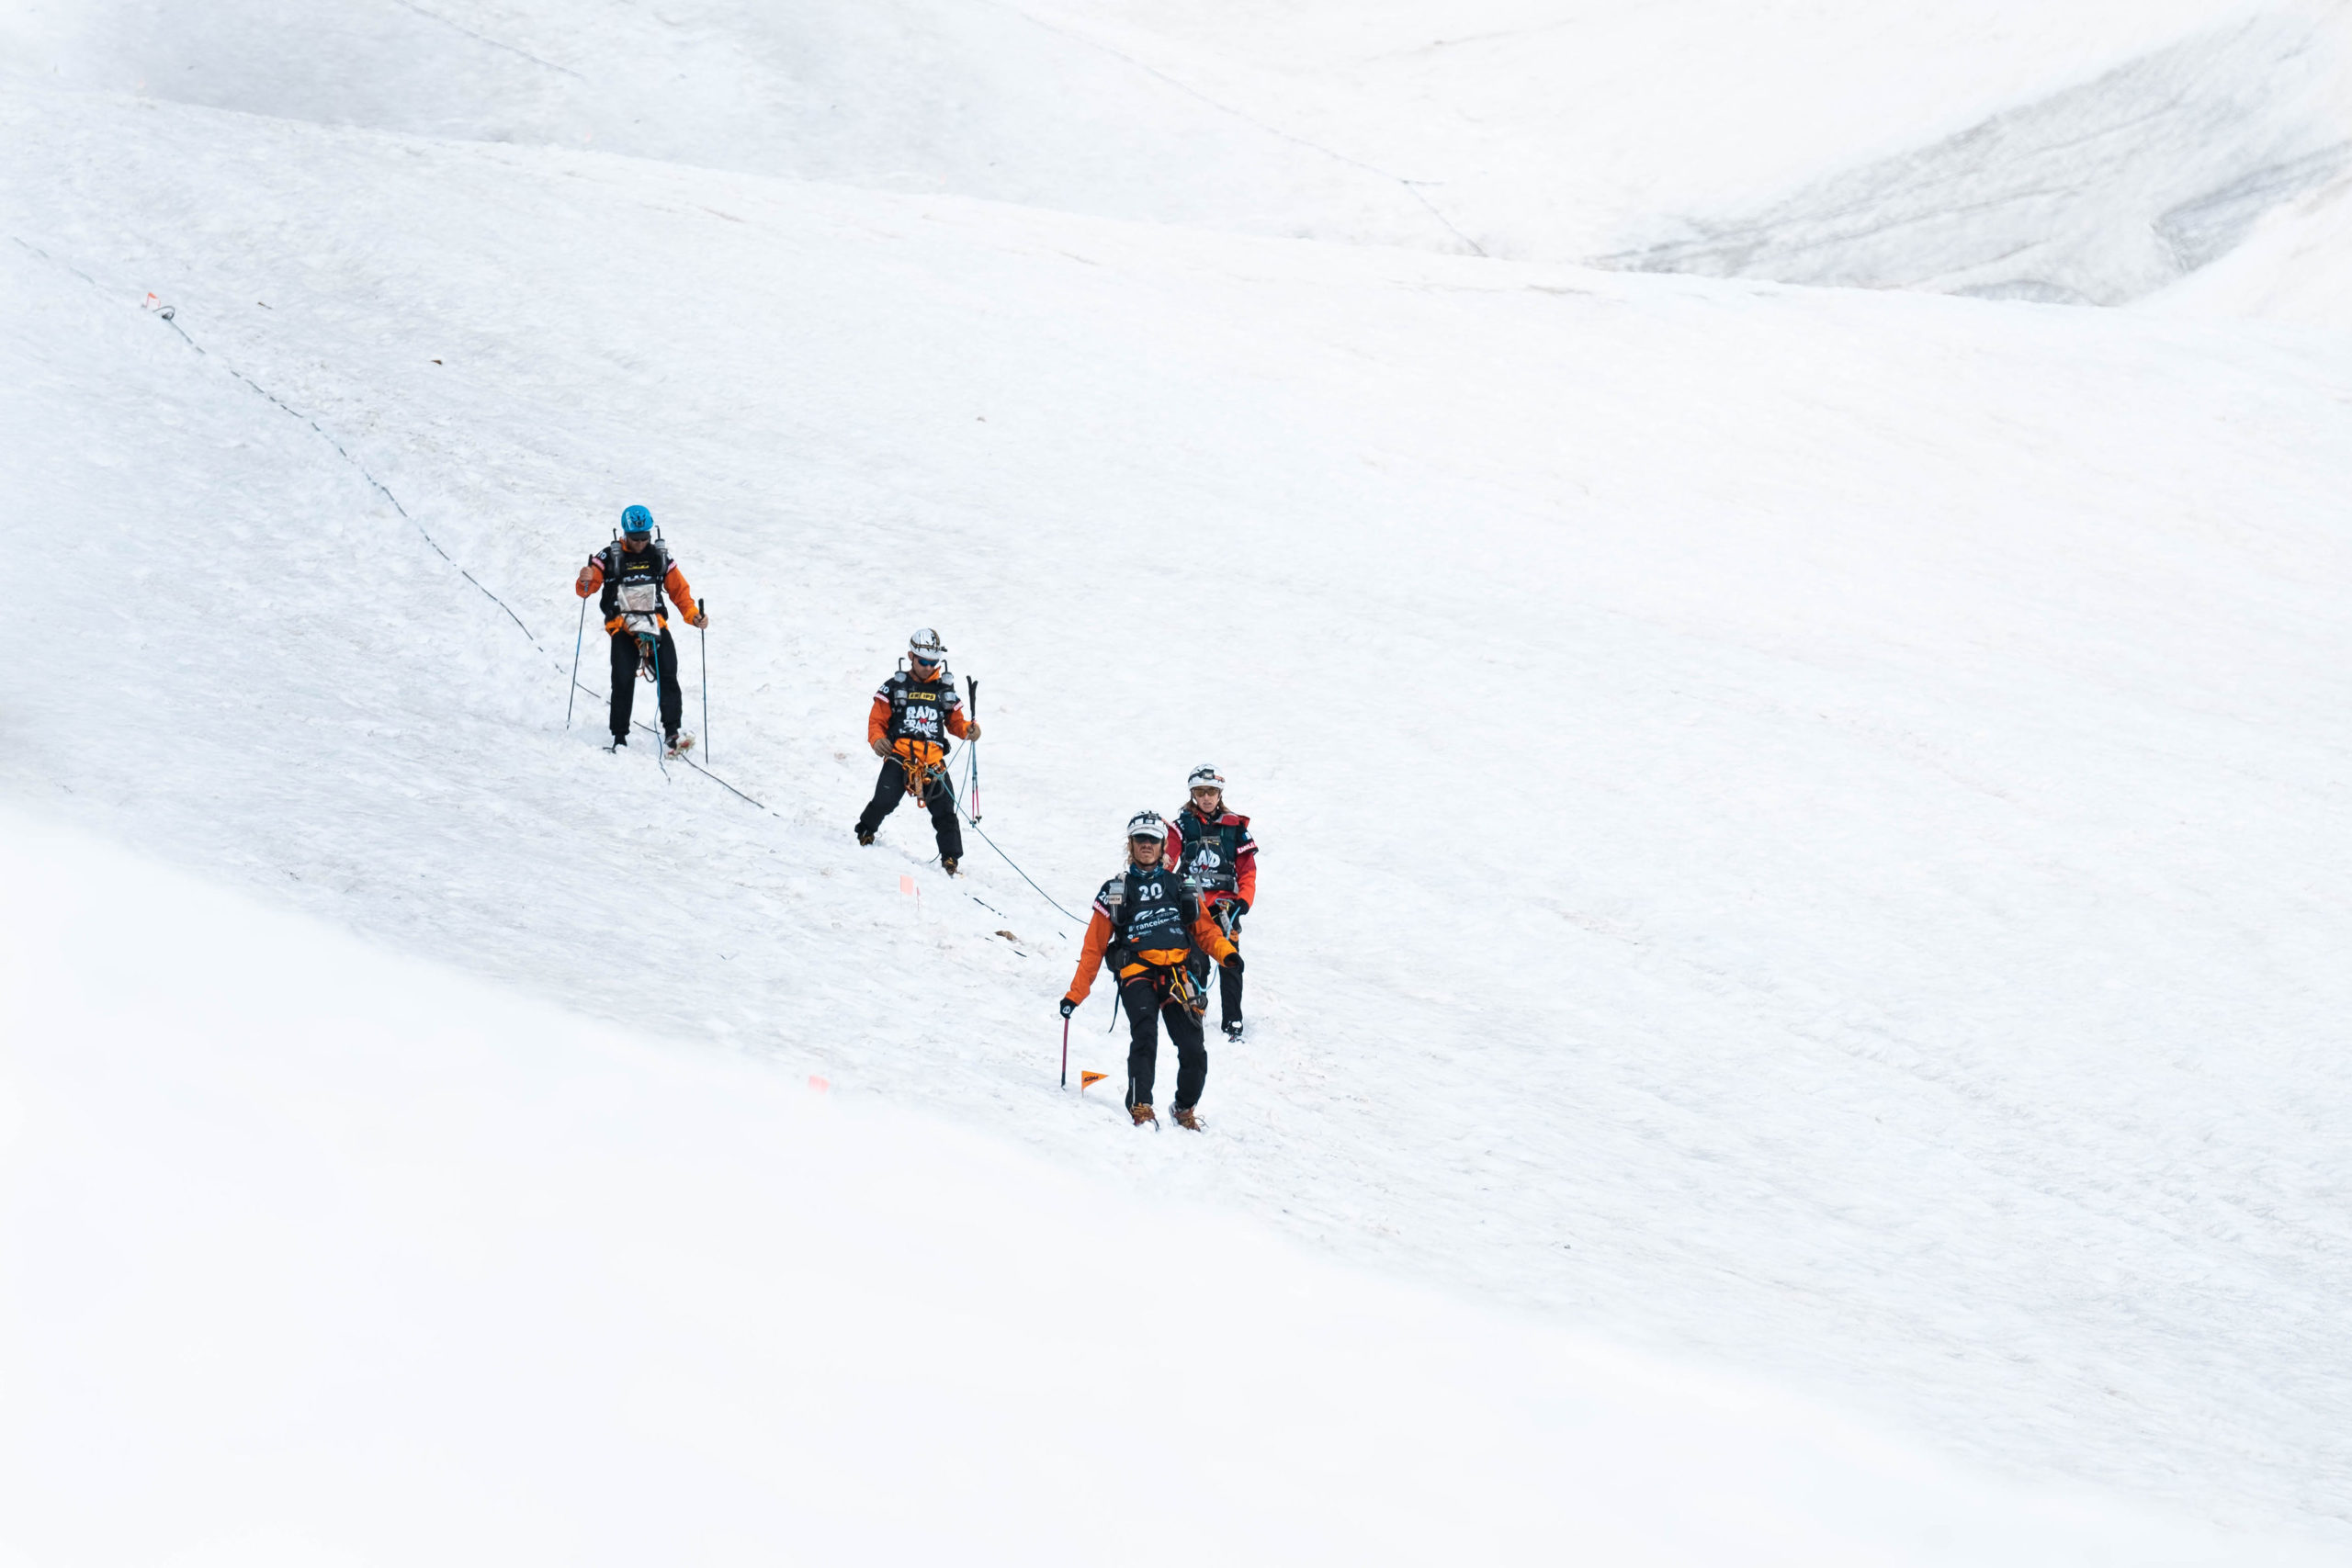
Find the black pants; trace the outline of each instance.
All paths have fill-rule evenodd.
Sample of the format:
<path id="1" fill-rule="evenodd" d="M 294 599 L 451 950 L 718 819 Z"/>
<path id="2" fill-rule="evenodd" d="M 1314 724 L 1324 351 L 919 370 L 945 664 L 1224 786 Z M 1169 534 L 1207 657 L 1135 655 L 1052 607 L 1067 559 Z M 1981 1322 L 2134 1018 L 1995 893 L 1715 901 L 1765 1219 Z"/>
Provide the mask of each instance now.
<path id="1" fill-rule="evenodd" d="M 932 777 L 922 799 L 934 825 L 940 855 L 944 859 L 961 859 L 963 849 L 955 798 L 943 765 Z M 875 832 L 885 817 L 892 813 L 908 793 L 906 770 L 895 756 L 884 759 L 874 796 L 857 819 L 856 831 L 862 835 Z"/>
<path id="2" fill-rule="evenodd" d="M 1182 1005 L 1169 996 L 1164 973 L 1148 970 L 1120 986 L 1120 999 L 1130 1021 L 1131 1043 L 1128 1063 L 1128 1104 L 1152 1104 L 1158 1047 L 1157 1021 L 1164 1020 L 1179 1059 L 1174 1108 L 1182 1111 L 1197 1104 L 1204 1087 L 1207 1059 L 1201 1023 Z"/>
<path id="3" fill-rule="evenodd" d="M 639 661 L 639 642 L 633 634 L 624 630 L 611 635 L 612 692 L 610 712 L 610 731 L 616 738 L 625 738 L 629 729 Z M 665 739 L 679 730 L 683 713 L 683 693 L 679 682 L 675 643 L 666 626 L 658 636 L 659 710 Z"/>

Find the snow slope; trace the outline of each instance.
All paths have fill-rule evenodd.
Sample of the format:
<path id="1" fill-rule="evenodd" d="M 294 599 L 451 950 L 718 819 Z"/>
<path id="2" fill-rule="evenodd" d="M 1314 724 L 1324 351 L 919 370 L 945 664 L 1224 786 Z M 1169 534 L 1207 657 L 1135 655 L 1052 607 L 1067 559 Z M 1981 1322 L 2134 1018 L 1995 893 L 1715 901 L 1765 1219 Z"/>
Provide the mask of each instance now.
<path id="1" fill-rule="evenodd" d="M 641 1042 L 179 878 L 11 811 L 1 815 L 0 1168 L 0 1559 L 15 1563 L 718 1562 L 1385 1562 L 1839 1563 L 2287 1562 L 2322 1560 L 2099 1505 L 1992 1486 L 1766 1389 L 1673 1368 L 1558 1329 L 1306 1259 L 1244 1224 L 1113 1190 L 971 1132 L 864 1101 L 834 1104 L 759 1061 Z"/>
<path id="2" fill-rule="evenodd" d="M 584 6 L 578 0 L 361 0 L 332 6 L 220 0 L 198 9 L 145 0 L 0 0 L 0 78 L 431 135 L 594 148 L 716 168 L 995 198 L 1109 216 L 1534 259 L 1611 256 L 1614 264 L 1724 274 L 2109 300 L 2140 296 L 2226 248 L 2251 220 L 2341 167 L 2352 133 L 2344 5 L 2206 0 L 1923 0 L 1894 9 L 1860 0 L 1375 0 L 1171 6 L 1110 0 L 808 0 L 785 7 L 721 0 Z"/>
<path id="3" fill-rule="evenodd" d="M 2272 212 L 2240 248 L 2154 297 L 2147 303 L 2152 310 L 2199 319 L 2253 319 L 2277 321 L 2294 328 L 2317 328 L 2339 333 L 2352 332 L 2352 291 L 2344 281 L 2352 275 L 2352 176 L 2346 176 Z"/>
<path id="4" fill-rule="evenodd" d="M 563 998 L 628 1029 L 704 1037 L 862 1094 L 969 1119 L 1093 1179 L 1244 1213 L 1354 1263 L 1800 1387 L 2009 1473 L 2117 1486 L 2228 1525 L 2348 1535 L 2352 1472 L 2341 1041 L 2347 548 L 2340 524 L 2352 367 L 2324 352 L 2149 317 L 1609 274 L 1236 238 L 541 150 L 419 140 L 87 94 L 6 98 L 0 400 L 17 506 L 41 520 L 53 594 L 0 710 L 7 795 L 403 947 Z M 1071 908 L 1112 869 L 1117 824 L 1214 758 L 1270 846 L 1252 949 L 1255 1040 L 1216 1055 L 1207 1143 L 1136 1136 L 1050 1079 L 1069 930 L 982 846 L 970 894 L 918 870 L 930 848 L 903 813 L 866 852 L 844 830 L 872 776 L 858 744 L 865 696 L 913 625 L 938 624 L 982 689 L 986 829 Z M 714 762 L 770 811 L 562 728 L 570 572 L 627 500 L 651 505 L 712 608 Z M 1073 1066 L 1113 1066 L 1099 1001 L 1079 1019 Z"/>
<path id="5" fill-rule="evenodd" d="M 2113 304 L 2144 297 L 2233 252 L 2263 217 L 2325 186 L 2352 165 L 2352 56 L 2341 14 L 2267 14 L 2166 47 L 2049 97 L 1992 118 L 1946 141 L 1837 175 L 1735 221 L 1700 221 L 1696 233 L 1623 254 L 1615 260 L 1651 270 L 1769 277 L 1813 284 L 1897 288 L 2071 303 Z"/>

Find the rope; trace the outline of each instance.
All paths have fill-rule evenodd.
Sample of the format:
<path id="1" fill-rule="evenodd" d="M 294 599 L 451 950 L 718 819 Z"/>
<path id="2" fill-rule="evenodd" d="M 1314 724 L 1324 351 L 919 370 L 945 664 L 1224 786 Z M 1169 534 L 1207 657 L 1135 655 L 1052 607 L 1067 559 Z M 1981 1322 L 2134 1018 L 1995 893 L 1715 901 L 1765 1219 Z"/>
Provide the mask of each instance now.
<path id="1" fill-rule="evenodd" d="M 314 419 L 301 412 L 225 360 L 211 355 L 177 322 L 175 308 L 164 306 L 157 315 L 192 350 L 206 358 L 289 416 L 306 424 L 362 476 L 440 558 L 507 616 L 542 655 L 549 652 L 512 607 L 445 549 L 375 474 Z M 1037 895 L 1069 920 L 1084 923 L 1057 902 L 972 820 L 973 829 Z M 685 754 L 677 759 L 741 801 L 783 821 L 783 815 Z M 16 244 L 44 261 L 61 266 L 101 292 L 105 290 L 96 278 L 69 264 L 59 262 L 46 252 L 12 234 Z M 658 737 L 658 732 L 643 721 L 632 718 L 632 728 Z M 577 680 L 576 669 L 566 677 L 575 689 L 598 694 Z M 968 893 L 976 903 L 1004 919 L 1001 913 Z M 559 659 L 553 668 L 563 669 Z"/>
<path id="2" fill-rule="evenodd" d="M 978 818 L 971 816 L 961 800 L 956 800 L 957 811 L 995 853 L 1052 907 L 1074 923 L 1083 925 L 1084 921 L 1061 906 L 1032 878 L 979 827 Z M 976 761 L 971 750 L 967 746 L 967 762 L 976 773 Z"/>
<path id="3" fill-rule="evenodd" d="M 300 412 L 224 360 L 212 355 L 176 321 L 176 307 L 164 305 L 154 313 L 199 355 L 214 360 L 230 375 L 289 416 L 302 422 L 323 439 L 372 486 L 401 516 L 411 524 L 434 551 L 509 616 L 539 652 L 548 651 L 509 604 L 484 585 L 436 542 L 421 523 L 409 513 L 387 486 L 315 420 Z M 10 236 L 20 247 L 43 260 L 61 266 L 101 292 L 105 289 L 92 276 L 68 264 L 61 263 L 42 250 L 16 236 Z"/>
<path id="4" fill-rule="evenodd" d="M 780 813 L 742 791 L 684 752 L 676 759 L 746 803 L 781 820 L 786 820 Z M 659 732 L 643 720 L 632 716 L 631 728 L 659 739 Z M 586 693 L 593 697 L 605 695 L 573 677 L 571 683 L 578 691 Z"/>

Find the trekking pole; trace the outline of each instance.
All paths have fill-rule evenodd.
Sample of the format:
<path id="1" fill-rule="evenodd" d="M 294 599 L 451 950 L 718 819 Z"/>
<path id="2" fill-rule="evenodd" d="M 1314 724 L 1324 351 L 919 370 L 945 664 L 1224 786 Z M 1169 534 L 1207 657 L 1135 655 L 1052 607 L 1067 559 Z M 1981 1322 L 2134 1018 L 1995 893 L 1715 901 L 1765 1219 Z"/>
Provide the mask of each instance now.
<path id="1" fill-rule="evenodd" d="M 1067 1089 L 1067 1065 L 1069 1025 L 1069 1019 L 1065 1016 L 1062 1035 L 1062 1044 L 1060 1087 Z"/>
<path id="2" fill-rule="evenodd" d="M 657 720 L 664 716 L 661 710 L 662 683 L 661 679 L 661 660 L 657 630 L 656 639 L 651 645 L 651 664 Z M 667 744 L 657 743 L 655 754 L 666 784 L 668 780 L 665 751 Z"/>
<path id="3" fill-rule="evenodd" d="M 707 600 L 698 599 L 696 603 L 697 618 L 703 623 L 697 629 L 700 639 L 702 689 L 702 703 L 705 724 L 702 739 L 705 763 L 710 761 L 707 677 Z"/>
<path id="4" fill-rule="evenodd" d="M 582 595 L 580 618 L 575 638 L 575 658 L 571 672 L 571 688 L 568 692 L 566 724 L 567 731 L 571 722 L 578 687 L 577 670 L 584 636 L 585 595 Z"/>
<path id="5" fill-rule="evenodd" d="M 977 739 L 967 750 L 967 764 L 969 775 L 967 807 L 971 819 L 976 825 L 981 820 L 977 770 Z M 974 722 L 977 722 L 977 678 L 967 676 L 969 706 Z"/>

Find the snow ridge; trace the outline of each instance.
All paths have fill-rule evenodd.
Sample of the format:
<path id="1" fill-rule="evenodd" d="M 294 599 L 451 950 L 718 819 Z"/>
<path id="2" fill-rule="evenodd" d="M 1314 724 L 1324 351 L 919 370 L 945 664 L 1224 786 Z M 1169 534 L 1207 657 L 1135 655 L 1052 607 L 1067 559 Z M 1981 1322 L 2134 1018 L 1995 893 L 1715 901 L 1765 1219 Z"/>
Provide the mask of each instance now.
<path id="1" fill-rule="evenodd" d="M 1602 258 L 1611 266 L 1838 287 L 1904 288 L 2055 303 L 2113 305 L 2146 297 L 2229 253 L 2265 214 L 2329 183 L 2352 159 L 2352 131 L 2339 105 L 2345 70 L 2339 28 L 2293 15 L 2264 17 L 2155 51 L 2086 84 L 1999 115 L 1940 142 L 1838 175 L 1738 219 L 1690 221 L 1689 234 Z"/>

